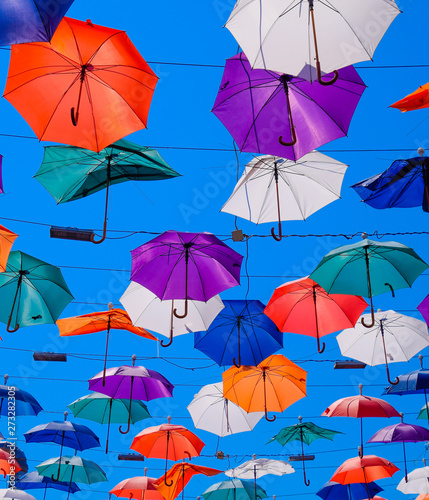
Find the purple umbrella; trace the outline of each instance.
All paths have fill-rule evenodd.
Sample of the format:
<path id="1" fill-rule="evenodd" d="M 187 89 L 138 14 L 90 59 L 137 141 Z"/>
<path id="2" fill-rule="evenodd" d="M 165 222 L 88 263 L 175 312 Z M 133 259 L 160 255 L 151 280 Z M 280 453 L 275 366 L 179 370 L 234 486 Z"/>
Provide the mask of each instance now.
<path id="1" fill-rule="evenodd" d="M 118 428 L 123 435 L 130 431 L 131 415 L 131 407 L 133 399 L 148 401 L 155 399 L 166 397 L 172 397 L 174 386 L 162 375 L 156 371 L 147 369 L 142 366 L 135 366 L 136 355 L 132 356 L 133 366 L 123 366 L 107 369 L 105 377 L 105 383 L 103 386 L 103 372 L 98 373 L 89 380 L 89 389 L 96 392 L 103 394 L 115 399 L 125 399 L 129 397 L 130 401 L 129 409 L 128 426 L 126 431 L 122 431 L 121 426 Z"/>
<path id="2" fill-rule="evenodd" d="M 260 69 L 252 69 L 244 53 L 240 53 L 226 61 L 225 68 L 219 91 L 212 110 L 228 130 L 242 151 L 280 156 L 295 161 L 319 146 L 346 135 L 355 109 L 363 92 L 366 87 L 354 68 L 350 66 L 339 70 L 339 78 L 335 83 L 327 87 L 315 82 L 311 83 L 303 78 Z"/>
<path id="3" fill-rule="evenodd" d="M 427 295 L 423 300 L 417 307 L 417 308 L 423 317 L 426 323 L 429 325 L 429 295 Z"/>
<path id="4" fill-rule="evenodd" d="M 177 318 L 184 318 L 188 311 L 188 299 L 207 302 L 210 298 L 229 288 L 240 285 L 240 270 L 243 257 L 226 245 L 211 233 L 194 233 L 167 231 L 132 251 L 132 262 L 131 279 L 147 288 L 158 296 L 162 300 L 180 299 L 185 301 L 185 312 L 180 316 L 175 308 L 173 312 Z"/>
<path id="5" fill-rule="evenodd" d="M 407 483 L 407 468 L 405 448 L 405 442 L 414 442 L 429 441 L 429 430 L 420 426 L 403 423 L 403 415 L 401 412 L 401 423 L 385 427 L 376 432 L 367 443 L 381 443 L 402 442 L 403 444 L 404 459 L 405 465 L 405 480 Z"/>

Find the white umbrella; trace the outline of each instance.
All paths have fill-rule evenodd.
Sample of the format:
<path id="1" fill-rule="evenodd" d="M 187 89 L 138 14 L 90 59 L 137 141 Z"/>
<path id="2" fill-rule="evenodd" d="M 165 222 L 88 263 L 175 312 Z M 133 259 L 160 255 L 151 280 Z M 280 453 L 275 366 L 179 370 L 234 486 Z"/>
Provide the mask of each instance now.
<path id="1" fill-rule="evenodd" d="M 340 68 L 371 59 L 378 44 L 391 23 L 400 12 L 394 0 L 238 0 L 225 26 L 236 39 L 254 68 L 261 68 L 302 77 L 312 80 L 320 78 L 322 73 L 329 73 Z M 303 68 L 308 75 L 302 73 Z"/>
<path id="2" fill-rule="evenodd" d="M 205 331 L 210 325 L 218 314 L 224 307 L 219 295 L 214 296 L 206 302 L 194 301 L 188 300 L 188 313 L 186 317 L 182 319 L 176 318 L 173 313 L 174 308 L 179 308 L 184 304 L 185 300 L 167 300 L 161 301 L 156 295 L 146 288 L 136 282 L 132 282 L 119 300 L 123 305 L 135 326 L 139 326 L 154 331 L 170 338 L 170 340 L 166 345 L 161 341 L 161 345 L 165 347 L 171 344 L 173 337 L 184 334 L 197 331 Z"/>
<path id="3" fill-rule="evenodd" d="M 337 337 L 338 342 L 342 355 L 356 359 L 371 366 L 386 364 L 387 375 L 390 383 L 396 385 L 399 380 L 395 382 L 390 381 L 388 363 L 406 361 L 429 345 L 429 337 L 426 323 L 418 319 L 400 314 L 393 310 L 375 312 L 375 324 L 369 328 L 363 326 L 362 321 L 358 321 L 354 328 L 343 330 Z M 364 315 L 362 319 L 370 319 L 370 315 Z"/>
<path id="4" fill-rule="evenodd" d="M 426 466 L 421 468 L 416 469 L 407 475 L 407 481 L 405 481 L 405 477 L 401 480 L 397 487 L 398 490 L 405 494 L 429 494 L 429 467 Z"/>
<path id="5" fill-rule="evenodd" d="M 252 460 L 246 462 L 237 467 L 224 472 L 226 476 L 242 479 L 257 479 L 265 475 L 271 474 L 279 476 L 287 474 L 294 473 L 295 469 L 286 461 L 268 459 L 264 458 L 256 459 L 254 455 Z"/>
<path id="6" fill-rule="evenodd" d="M 0 499 L 17 500 L 36 500 L 35 497 L 29 494 L 24 491 L 18 489 L 14 489 L 10 488 L 11 489 L 0 489 Z"/>
<path id="7" fill-rule="evenodd" d="M 229 401 L 223 397 L 223 387 L 222 383 L 208 384 L 202 388 L 187 407 L 196 428 L 208 431 L 221 437 L 247 431 L 251 431 L 262 417 L 264 416 L 264 412 L 256 412 L 248 413 L 236 404 Z"/>
<path id="8" fill-rule="evenodd" d="M 346 165 L 317 151 L 312 151 L 302 157 L 296 162 L 278 157 L 268 155 L 256 157 L 246 165 L 245 169 L 232 194 L 221 210 L 251 221 L 257 224 L 267 222 L 279 221 L 279 230 L 281 239 L 281 220 L 304 220 L 318 210 L 339 198 L 344 175 L 347 169 Z"/>

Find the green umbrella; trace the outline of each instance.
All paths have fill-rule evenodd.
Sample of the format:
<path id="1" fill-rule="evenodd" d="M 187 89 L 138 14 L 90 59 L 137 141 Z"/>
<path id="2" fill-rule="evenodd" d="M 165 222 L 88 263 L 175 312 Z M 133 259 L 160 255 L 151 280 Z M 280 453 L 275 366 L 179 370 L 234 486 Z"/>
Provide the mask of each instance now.
<path id="1" fill-rule="evenodd" d="M 394 297 L 394 290 L 403 288 L 410 287 L 418 276 L 429 267 L 416 253 L 413 249 L 396 242 L 375 242 L 367 239 L 364 233 L 363 241 L 350 245 L 340 247 L 330 252 L 324 257 L 309 277 L 315 281 L 330 294 L 348 294 L 369 297 L 371 307 L 371 324 L 367 325 L 361 318 L 362 325 L 371 328 L 375 321 L 372 297 L 390 290 Z"/>
<path id="2" fill-rule="evenodd" d="M 73 297 L 64 279 L 60 269 L 56 267 L 20 251 L 14 251 L 9 254 L 5 273 L 0 273 L 0 302 L 2 306 L 0 310 L 0 322 L 7 323 L 7 332 L 14 332 L 20 327 L 42 324 L 54 324 L 63 310 Z M 14 329 L 10 328 L 11 324 L 15 325 Z"/>
<path id="3" fill-rule="evenodd" d="M 309 445 L 316 440 L 322 438 L 333 441 L 336 434 L 344 434 L 341 432 L 323 428 L 322 428 L 311 422 L 302 423 L 302 418 L 300 415 L 299 419 L 299 423 L 294 425 L 283 428 L 280 432 L 268 441 L 268 444 L 274 441 L 278 442 L 283 446 L 295 440 L 301 442 L 303 461 L 303 466 L 304 482 L 308 487 L 310 483 L 306 478 L 304 455 L 304 450 L 303 443 Z"/>
<path id="4" fill-rule="evenodd" d="M 72 412 L 75 418 L 77 417 L 108 425 L 106 444 L 106 454 L 108 450 L 110 423 L 127 424 L 129 417 L 132 424 L 144 419 L 151 418 L 147 407 L 141 400 L 132 400 L 130 409 L 130 400 L 126 399 L 114 399 L 103 394 L 95 392 L 78 399 L 67 406 Z"/>
<path id="5" fill-rule="evenodd" d="M 128 180 L 135 181 L 162 180 L 176 177 L 180 175 L 167 164 L 156 150 L 140 146 L 125 140 L 119 140 L 98 153 L 88 150 L 71 146 L 46 146 L 42 163 L 35 177 L 59 203 L 73 201 L 87 196 L 106 188 L 106 200 L 104 226 L 102 239 L 97 241 L 92 237 L 92 242 L 101 243 L 106 238 L 108 198 L 110 185 L 124 182 Z"/>
<path id="6" fill-rule="evenodd" d="M 205 500 L 254 500 L 268 498 L 268 497 L 264 489 L 257 485 L 251 480 L 232 479 L 218 483 L 217 483 L 208 488 L 202 495 Z"/>

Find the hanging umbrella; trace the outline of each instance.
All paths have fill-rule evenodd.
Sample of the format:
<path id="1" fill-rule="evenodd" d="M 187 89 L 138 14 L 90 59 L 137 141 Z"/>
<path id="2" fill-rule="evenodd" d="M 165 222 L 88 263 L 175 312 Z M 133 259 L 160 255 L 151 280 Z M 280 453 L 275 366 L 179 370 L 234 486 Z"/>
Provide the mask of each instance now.
<path id="1" fill-rule="evenodd" d="M 264 314 L 264 305 L 258 300 L 224 300 L 225 307 L 216 317 L 206 332 L 194 332 L 194 347 L 211 358 L 220 366 L 234 365 L 238 368 L 242 365 L 256 365 L 273 353 L 283 348 L 283 335 L 269 317 Z"/>
<path id="2" fill-rule="evenodd" d="M 36 500 L 35 497 L 29 494 L 24 491 L 22 491 L 12 488 L 8 488 L 10 489 L 0 489 L 0 499 L 19 500 Z"/>
<path id="3" fill-rule="evenodd" d="M 288 282 L 276 288 L 264 312 L 272 319 L 281 331 L 313 336 L 317 339 L 318 352 L 322 353 L 326 347 L 324 342 L 320 348 L 320 337 L 341 329 L 354 326 L 359 317 L 368 305 L 363 298 L 351 295 L 329 294 L 320 286 L 310 278 L 306 277 L 295 281 Z"/>
<path id="4" fill-rule="evenodd" d="M 23 0 L 19 1 L 5 1 L 0 3 L 0 46 L 5 46 L 27 42 L 50 41 L 56 29 L 63 17 L 67 12 L 74 0 L 65 0 L 57 1 L 53 4 L 46 3 L 44 0 Z"/>
<path id="5" fill-rule="evenodd" d="M 295 162 L 278 157 L 269 155 L 256 157 L 246 165 L 245 169 L 233 192 L 221 210 L 256 223 L 273 222 L 278 221 L 279 229 L 279 237 L 274 234 L 274 227 L 271 232 L 276 241 L 280 241 L 282 236 L 281 220 L 304 220 L 312 214 L 340 197 L 341 186 L 347 166 L 317 151 L 312 151 Z M 275 198 L 277 203 L 272 203 Z"/>
<path id="6" fill-rule="evenodd" d="M 331 404 L 322 414 L 322 416 L 333 417 L 352 417 L 360 419 L 361 443 L 360 450 L 363 455 L 363 418 L 372 417 L 387 418 L 396 417 L 400 417 L 400 414 L 388 403 L 381 399 L 362 395 L 362 384 L 359 384 L 359 395 L 340 399 Z"/>
<path id="7" fill-rule="evenodd" d="M 294 425 L 283 428 L 280 432 L 270 439 L 267 444 L 276 441 L 280 443 L 283 446 L 291 442 L 296 440 L 301 442 L 302 459 L 303 467 L 304 482 L 306 486 L 309 486 L 310 482 L 306 477 L 304 454 L 304 443 L 309 445 L 314 441 L 321 438 L 327 439 L 333 441 L 336 434 L 344 434 L 340 432 L 322 428 L 311 422 L 302 423 L 302 417 L 298 416 L 299 423 Z"/>
<path id="8" fill-rule="evenodd" d="M 410 424 L 403 423 L 403 415 L 401 412 L 401 423 L 383 428 L 376 432 L 367 443 L 381 443 L 402 442 L 403 446 L 403 450 L 405 467 L 405 480 L 407 483 L 407 466 L 405 446 L 405 442 L 416 442 L 429 441 L 429 430 L 419 426 Z"/>
<path id="9" fill-rule="evenodd" d="M 161 300 L 181 299 L 185 301 L 185 307 L 184 314 L 179 314 L 176 307 L 173 311 L 174 317 L 183 318 L 188 315 L 188 300 L 206 301 L 222 291 L 240 284 L 240 269 L 243 257 L 227 246 L 211 233 L 190 233 L 171 231 L 167 231 L 135 249 L 131 251 L 132 259 L 131 280 L 144 286 L 157 295 Z"/>
<path id="10" fill-rule="evenodd" d="M 429 295 L 427 295 L 417 307 L 417 308 L 423 317 L 427 325 L 429 325 Z"/>
<path id="11" fill-rule="evenodd" d="M 210 486 L 201 496 L 206 500 L 254 500 L 263 499 L 268 497 L 264 489 L 257 485 L 255 495 L 255 488 L 252 480 L 231 479 Z"/>
<path id="12" fill-rule="evenodd" d="M 15 332 L 21 327 L 43 324 L 51 324 L 55 323 L 62 311 L 71 301 L 73 297 L 67 285 L 59 268 L 20 251 L 12 251 L 9 256 L 7 263 L 6 271 L 0 274 L 0 301 L 2 305 L 0 312 L 0 321 L 7 324 L 7 332 Z M 15 327 L 11 328 L 12 323 Z"/>
<path id="13" fill-rule="evenodd" d="M 167 472 L 166 479 L 163 477 L 157 479 L 153 484 L 165 500 L 174 500 L 182 492 L 182 500 L 184 499 L 184 488 L 194 475 L 201 474 L 210 477 L 221 473 L 222 471 L 215 469 L 201 466 L 194 464 L 183 462 L 182 463 L 174 464 L 172 468 Z"/>
<path id="14" fill-rule="evenodd" d="M 86 149 L 69 146 L 51 146 L 45 147 L 44 157 L 41 165 L 34 177 L 43 185 L 59 204 L 80 199 L 106 188 L 105 218 L 102 237 L 99 241 L 91 237 L 92 243 L 101 243 L 106 237 L 108 204 L 110 186 L 127 181 L 144 181 L 163 180 L 179 176 L 163 159 L 156 150 L 148 147 L 143 147 L 125 140 L 119 140 L 97 153 Z"/>
<path id="15" fill-rule="evenodd" d="M 120 399 L 129 398 L 129 409 L 127 429 L 123 432 L 121 425 L 118 430 L 123 434 L 127 434 L 130 429 L 132 408 L 131 405 L 133 399 L 137 399 L 147 401 L 164 397 L 171 397 L 174 387 L 166 378 L 156 371 L 147 369 L 142 366 L 135 366 L 136 355 L 132 355 L 133 366 L 126 366 L 114 367 L 107 370 L 105 378 L 102 372 L 98 373 L 89 380 L 89 390 L 96 391 L 116 399 Z"/>
<path id="16" fill-rule="evenodd" d="M 282 355 L 271 355 L 257 366 L 244 366 L 240 368 L 232 367 L 222 374 L 224 397 L 237 404 L 247 412 L 264 411 L 266 421 L 274 421 L 276 417 L 268 418 L 268 411 L 277 411 L 281 412 L 298 400 L 306 396 L 306 382 L 307 372 L 286 358 Z"/>
<path id="17" fill-rule="evenodd" d="M 253 67 L 273 70 L 298 75 L 306 65 L 310 80 L 317 79 L 325 85 L 331 83 L 321 79 L 322 75 L 355 63 L 372 59 L 375 49 L 393 20 L 400 12 L 394 0 L 356 0 L 346 3 L 340 0 L 309 0 L 305 3 L 301 0 L 293 0 L 287 3 L 270 0 L 261 3 L 257 0 L 238 0 L 225 26 L 230 31 L 249 58 Z M 337 72 L 332 80 L 336 81 Z"/>
<path id="18" fill-rule="evenodd" d="M 26 457 L 23 451 L 17 446 L 15 442 L 8 441 L 4 440 L 0 440 L 0 450 L 14 455 L 15 462 L 19 465 L 20 469 L 20 473 L 24 474 L 28 472 L 28 465 Z"/>
<path id="19" fill-rule="evenodd" d="M 415 469 L 408 474 L 407 479 L 404 477 L 397 486 L 397 490 L 398 490 L 405 494 L 429 494 L 429 467 L 426 466 L 426 462 L 423 458 L 424 467 Z"/>
<path id="20" fill-rule="evenodd" d="M 389 106 L 398 109 L 402 112 L 404 112 L 427 108 L 429 105 L 429 83 L 426 83 L 410 94 L 409 94 L 402 99 Z"/>
<path id="21" fill-rule="evenodd" d="M 356 483 L 343 485 L 333 481 L 329 481 L 315 494 L 324 500 L 362 500 L 367 494 L 369 491 L 370 498 L 374 499 L 376 494 L 384 490 L 374 482 L 371 482 L 366 485 L 365 483 Z"/>
<path id="22" fill-rule="evenodd" d="M 151 100 L 157 81 L 156 76 L 134 46 L 124 31 L 109 28 L 92 24 L 89 19 L 85 22 L 65 17 L 61 22 L 50 43 L 42 42 L 12 46 L 9 70 L 4 96 L 25 119 L 40 140 L 64 143 L 99 152 L 107 146 L 133 132 L 145 128 Z"/>
<path id="23" fill-rule="evenodd" d="M 119 300 L 126 310 L 135 326 L 143 327 L 169 337 L 169 343 L 159 342 L 164 347 L 171 345 L 174 336 L 207 329 L 218 314 L 225 307 L 219 295 L 215 295 L 206 302 L 189 300 L 188 303 L 188 315 L 184 318 L 177 318 L 173 312 L 176 306 L 179 310 L 183 309 L 183 300 L 161 300 L 152 292 L 148 289 L 137 283 L 132 281 Z"/>
<path id="24" fill-rule="evenodd" d="M 338 342 L 342 355 L 361 361 L 371 366 L 385 364 L 389 383 L 395 385 L 399 384 L 399 378 L 392 382 L 390 378 L 389 363 L 408 361 L 416 354 L 429 345 L 429 338 L 427 326 L 423 321 L 390 310 L 377 312 L 374 316 L 374 325 L 369 329 L 362 325 L 371 319 L 369 315 L 364 314 L 362 324 L 357 323 L 355 327 L 344 330 L 337 337 Z"/>
<path id="25" fill-rule="evenodd" d="M 261 69 L 252 70 L 244 53 L 239 53 L 226 61 L 224 73 L 212 111 L 228 130 L 241 151 L 277 156 L 295 161 L 323 144 L 346 135 L 355 109 L 366 86 L 352 66 L 339 70 L 339 79 L 331 87 L 324 87 L 317 83 L 312 84 L 303 78 Z"/>
<path id="26" fill-rule="evenodd" d="M 212 433 L 222 437 L 242 432 L 251 431 L 264 415 L 264 412 L 256 412 L 248 413 L 239 406 L 223 397 L 223 387 L 221 383 L 207 385 L 201 388 L 187 408 L 192 418 L 195 427 Z"/>
<path id="27" fill-rule="evenodd" d="M 429 267 L 416 253 L 413 249 L 396 242 L 375 242 L 367 239 L 366 234 L 363 234 L 363 241 L 350 245 L 343 246 L 333 250 L 326 255 L 309 277 L 315 281 L 329 293 L 360 295 L 370 298 L 372 323 L 368 324 L 362 321 L 362 324 L 368 328 L 374 326 L 375 320 L 373 302 L 373 296 L 390 291 L 394 294 L 394 290 L 409 287 L 421 273 Z"/>
<path id="28" fill-rule="evenodd" d="M 59 329 L 60 336 L 70 336 L 94 333 L 103 331 L 107 331 L 106 339 L 106 343 L 104 359 L 103 378 L 103 386 L 105 383 L 105 379 L 107 360 L 108 347 L 110 332 L 112 329 L 125 330 L 144 338 L 157 341 L 157 338 L 142 328 L 134 327 L 127 313 L 120 309 L 113 308 L 113 304 L 109 302 L 109 310 L 107 311 L 92 313 L 81 316 L 59 319 L 56 323 Z"/>
<path id="29" fill-rule="evenodd" d="M 60 491 L 69 491 L 73 494 L 80 491 L 80 489 L 76 483 L 72 482 L 71 484 L 66 482 L 55 481 L 48 477 L 43 476 L 39 475 L 37 471 L 33 471 L 26 474 L 19 479 L 16 483 L 16 487 L 21 490 L 38 489 L 45 489 L 44 500 L 45 500 L 46 496 L 47 489 L 54 489 Z"/>
<path id="30" fill-rule="evenodd" d="M 15 406 L 15 416 L 37 416 L 39 412 L 44 410 L 35 398 L 31 394 L 26 391 L 22 390 L 15 386 L 6 385 L 9 375 L 4 375 L 4 385 L 0 385 L 0 415 L 8 417 L 8 403 L 9 393 L 12 387 Z"/>
<path id="31" fill-rule="evenodd" d="M 163 496 L 158 491 L 154 485 L 156 478 L 141 476 L 137 476 L 123 480 L 111 489 L 109 493 L 118 497 L 139 500 L 165 500 Z"/>
<path id="32" fill-rule="evenodd" d="M 86 396 L 82 397 L 67 406 L 72 412 L 75 417 L 83 418 L 103 424 L 107 424 L 106 454 L 108 451 L 110 428 L 111 423 L 125 424 L 130 416 L 130 423 L 133 424 L 144 419 L 151 418 L 147 407 L 141 400 L 131 400 L 131 405 L 129 400 L 125 399 L 114 399 L 103 394 L 95 392 Z"/>
<path id="33" fill-rule="evenodd" d="M 148 427 L 135 436 L 130 448 L 148 458 L 165 458 L 165 464 L 164 483 L 171 486 L 172 482 L 167 480 L 167 472 L 168 460 L 176 461 L 185 458 L 189 458 L 199 456 L 202 449 L 205 445 L 196 435 L 183 426 L 170 424 L 171 417 L 168 417 L 168 423 L 158 426 Z"/>
<path id="34" fill-rule="evenodd" d="M 14 456 L 14 455 L 7 452 L 3 450 L 0 450 L 0 471 L 3 475 L 5 479 L 8 474 L 15 476 L 21 469 L 18 462 Z"/>
<path id="35" fill-rule="evenodd" d="M 12 232 L 12 231 L 1 225 L 0 226 L 0 272 L 6 271 L 7 263 L 10 252 L 14 242 L 18 235 Z M 0 169 L 1 167 L 1 156 L 0 158 Z M 1 175 L 1 169 L 0 171 L 0 177 Z"/>
<path id="36" fill-rule="evenodd" d="M 405 208 L 421 206 L 425 212 L 429 212 L 429 173 L 428 169 L 429 165 L 429 157 L 423 155 L 425 151 L 421 148 L 418 150 L 421 156 L 408 159 L 399 159 L 394 161 L 388 169 L 381 173 L 361 181 L 351 186 L 367 205 L 377 209 L 394 208 Z"/>

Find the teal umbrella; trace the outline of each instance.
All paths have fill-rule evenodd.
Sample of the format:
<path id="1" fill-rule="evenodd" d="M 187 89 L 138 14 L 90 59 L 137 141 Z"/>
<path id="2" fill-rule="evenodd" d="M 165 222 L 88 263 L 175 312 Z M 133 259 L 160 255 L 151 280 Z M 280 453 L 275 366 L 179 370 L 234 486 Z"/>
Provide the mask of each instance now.
<path id="1" fill-rule="evenodd" d="M 108 424 L 106 443 L 106 454 L 108 450 L 110 423 L 127 424 L 129 417 L 132 424 L 144 419 L 151 418 L 151 416 L 146 405 L 141 400 L 131 400 L 131 410 L 130 408 L 130 399 L 115 399 L 100 393 L 95 392 L 78 399 L 67 406 L 72 412 L 74 416 L 96 422 L 102 424 Z"/>
<path id="2" fill-rule="evenodd" d="M 108 200 L 110 186 L 127 181 L 145 181 L 169 179 L 180 175 L 167 164 L 156 150 L 138 145 L 125 140 L 119 140 L 98 153 L 85 149 L 72 146 L 51 146 L 45 147 L 44 157 L 41 165 L 34 177 L 45 187 L 58 203 L 68 202 L 83 198 L 106 188 L 106 200 L 104 226 L 102 239 L 97 241 L 92 238 L 93 243 L 101 243 L 106 238 Z"/>
<path id="3" fill-rule="evenodd" d="M 202 495 L 205 500 L 254 500 L 268 498 L 268 497 L 264 489 L 257 485 L 251 480 L 241 480 L 236 478 L 214 484 L 205 491 Z"/>
<path id="4" fill-rule="evenodd" d="M 362 317 L 361 321 L 364 326 L 371 328 L 375 322 L 372 296 L 391 291 L 394 297 L 394 290 L 403 288 L 410 287 L 418 276 L 429 267 L 416 253 L 413 249 L 396 242 L 375 242 L 367 239 L 364 233 L 363 241 L 350 245 L 343 246 L 333 250 L 324 257 L 309 277 L 315 281 L 330 294 L 347 294 L 363 296 L 370 298 L 371 314 L 371 324 L 367 325 Z"/>
<path id="5" fill-rule="evenodd" d="M 20 251 L 13 251 L 9 255 L 5 272 L 0 273 L 0 322 L 7 323 L 7 332 L 14 332 L 20 327 L 42 324 L 54 324 L 64 309 L 73 297 L 67 285 L 59 268 Z M 12 330 L 11 324 L 16 325 Z"/>
<path id="6" fill-rule="evenodd" d="M 338 431 L 322 428 L 311 422 L 302 423 L 302 417 L 299 417 L 299 423 L 294 425 L 283 428 L 279 433 L 270 439 L 267 444 L 276 441 L 280 443 L 283 446 L 295 440 L 301 442 L 302 451 L 302 455 L 304 458 L 304 450 L 303 443 L 309 445 L 316 440 L 323 438 L 333 441 L 335 435 L 344 433 Z M 304 483 L 308 486 L 311 482 L 306 479 L 305 462 L 303 458 L 303 465 Z"/>

